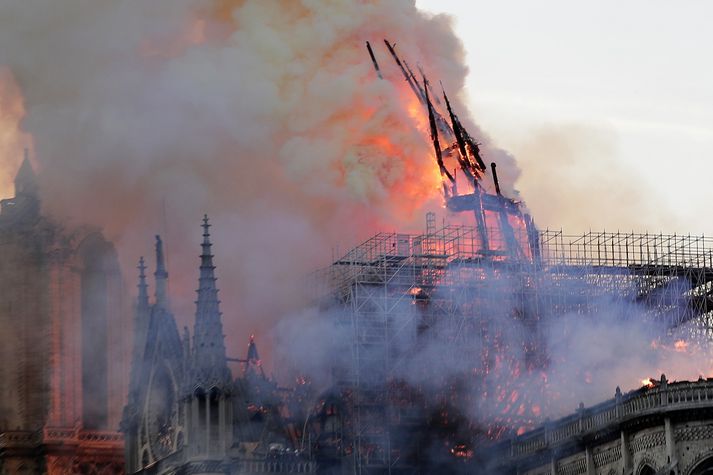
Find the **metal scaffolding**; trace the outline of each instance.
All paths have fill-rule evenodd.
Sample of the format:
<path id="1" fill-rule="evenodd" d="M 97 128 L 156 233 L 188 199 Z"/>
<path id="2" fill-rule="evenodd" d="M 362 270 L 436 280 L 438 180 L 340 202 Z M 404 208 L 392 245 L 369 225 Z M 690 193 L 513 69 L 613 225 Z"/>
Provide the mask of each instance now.
<path id="1" fill-rule="evenodd" d="M 394 427 L 408 423 L 410 407 L 395 395 L 391 379 L 408 361 L 408 353 L 399 351 L 410 342 L 420 345 L 423 338 L 436 338 L 441 342 L 461 342 L 458 350 L 472 353 L 458 355 L 464 360 L 477 362 L 475 373 L 487 374 L 497 355 L 507 349 L 500 348 L 503 320 L 488 317 L 503 311 L 529 331 L 519 350 L 531 367 L 542 364 L 539 321 L 543 315 L 592 312 L 606 299 L 633 303 L 649 318 L 662 320 L 670 328 L 687 323 L 700 332 L 710 332 L 713 291 L 713 239 L 700 236 L 591 232 L 577 237 L 553 231 L 539 231 L 539 242 L 534 244 L 524 226 L 514 227 L 519 242 L 530 242 L 530 255 L 516 258 L 492 251 L 500 245 L 492 240 L 489 252 L 482 252 L 477 230 L 469 226 L 447 225 L 436 228 L 434 215 L 428 213 L 426 233 L 419 235 L 380 232 L 317 273 L 318 299 L 325 307 L 340 309 L 336 318 L 352 332 L 350 370 L 337 373 L 335 383 L 351 393 L 352 441 L 355 473 L 390 473 L 397 465 L 400 473 L 407 473 L 408 462 L 390 437 Z M 467 345 L 475 336 L 487 346 Z"/>

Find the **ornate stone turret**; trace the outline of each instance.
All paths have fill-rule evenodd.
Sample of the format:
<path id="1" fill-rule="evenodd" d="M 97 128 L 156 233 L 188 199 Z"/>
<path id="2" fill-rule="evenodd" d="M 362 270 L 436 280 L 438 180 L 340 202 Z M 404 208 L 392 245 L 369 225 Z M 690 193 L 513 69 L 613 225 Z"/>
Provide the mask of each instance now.
<path id="1" fill-rule="evenodd" d="M 146 268 L 143 255 L 142 257 L 141 255 L 137 269 L 139 269 L 139 283 L 137 286 L 138 290 L 137 309 L 145 310 L 149 310 L 148 286 L 146 282 L 146 277 L 145 272 Z"/>
<path id="2" fill-rule="evenodd" d="M 250 377 L 253 375 L 258 375 L 264 379 L 265 377 L 264 372 L 255 341 L 254 335 L 251 335 L 250 337 L 243 373 L 245 377 Z"/>
<path id="3" fill-rule="evenodd" d="M 151 309 L 149 304 L 148 289 L 145 272 L 146 268 L 143 256 L 142 256 L 137 267 L 139 271 L 138 295 L 136 303 L 134 318 L 133 345 L 129 397 L 133 401 L 137 394 L 140 377 L 141 358 L 145 350 L 148 327 Z"/>
<path id="4" fill-rule="evenodd" d="M 189 393 L 186 400 L 186 413 L 190 414 L 188 421 L 187 439 L 190 456 L 204 458 L 224 457 L 232 445 L 233 423 L 232 376 L 228 367 L 215 277 L 209 230 L 210 226 L 207 215 L 203 219 L 203 237 L 195 320 L 193 335 L 193 343 L 189 360 L 188 376 Z"/>
<path id="5" fill-rule="evenodd" d="M 206 391 L 213 387 L 226 388 L 231 384 L 231 374 L 227 364 L 225 345 L 219 306 L 218 293 L 211 251 L 208 217 L 204 215 L 203 226 L 203 237 L 198 294 L 193 335 L 192 369 L 193 373 L 192 384 L 196 387 L 203 387 Z"/>

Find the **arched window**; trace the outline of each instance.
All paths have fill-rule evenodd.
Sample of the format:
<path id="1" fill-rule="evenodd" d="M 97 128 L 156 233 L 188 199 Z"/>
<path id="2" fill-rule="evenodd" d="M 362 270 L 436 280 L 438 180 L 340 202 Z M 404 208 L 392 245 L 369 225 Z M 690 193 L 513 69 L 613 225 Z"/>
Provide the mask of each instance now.
<path id="1" fill-rule="evenodd" d="M 710 456 L 695 466 L 690 475 L 713 475 L 713 456 Z"/>
<path id="2" fill-rule="evenodd" d="M 638 473 L 638 475 L 655 475 L 656 473 L 655 469 L 653 469 L 650 465 L 646 464 L 641 467 L 641 468 Z"/>

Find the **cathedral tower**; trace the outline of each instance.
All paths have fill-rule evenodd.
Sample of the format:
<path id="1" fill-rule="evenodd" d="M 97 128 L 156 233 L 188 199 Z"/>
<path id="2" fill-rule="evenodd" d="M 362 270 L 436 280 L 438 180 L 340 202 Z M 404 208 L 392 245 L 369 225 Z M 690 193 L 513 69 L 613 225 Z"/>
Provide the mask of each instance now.
<path id="1" fill-rule="evenodd" d="M 0 436 L 9 441 L 0 456 L 4 470 L 14 474 L 24 469 L 29 473 L 80 473 L 84 470 L 122 470 L 122 436 L 116 432 L 125 398 L 128 372 L 127 331 L 129 324 L 124 306 L 124 295 L 115 248 L 97 230 L 87 227 L 68 228 L 41 214 L 40 189 L 27 152 L 15 179 L 16 196 L 0 201 L 0 299 L 0 412 Z"/>

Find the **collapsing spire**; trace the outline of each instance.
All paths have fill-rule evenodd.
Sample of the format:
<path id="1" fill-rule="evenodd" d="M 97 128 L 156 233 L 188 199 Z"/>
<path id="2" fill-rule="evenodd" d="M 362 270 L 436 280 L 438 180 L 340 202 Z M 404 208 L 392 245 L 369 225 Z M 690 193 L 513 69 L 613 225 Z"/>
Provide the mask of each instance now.
<path id="1" fill-rule="evenodd" d="M 230 383 L 231 378 L 227 363 L 219 302 L 213 263 L 209 230 L 210 226 L 207 215 L 204 215 L 203 224 L 203 238 L 199 282 L 193 338 L 193 369 L 194 373 L 193 384 L 206 388 Z"/>
<path id="2" fill-rule="evenodd" d="M 162 241 L 159 235 L 156 235 L 155 254 L 156 252 L 156 270 L 154 274 L 155 278 L 155 297 L 157 306 L 168 309 L 167 290 L 167 286 L 168 274 L 165 267 L 163 245 Z"/>

